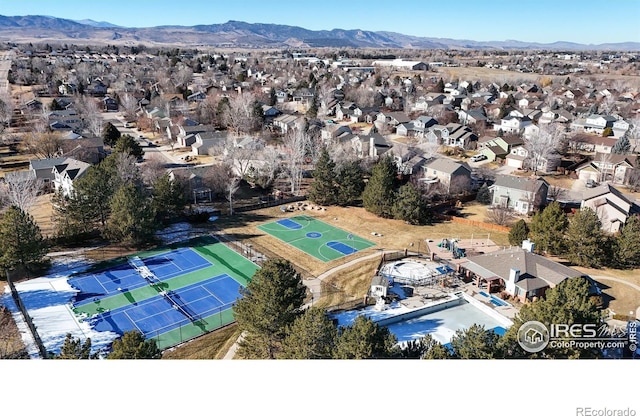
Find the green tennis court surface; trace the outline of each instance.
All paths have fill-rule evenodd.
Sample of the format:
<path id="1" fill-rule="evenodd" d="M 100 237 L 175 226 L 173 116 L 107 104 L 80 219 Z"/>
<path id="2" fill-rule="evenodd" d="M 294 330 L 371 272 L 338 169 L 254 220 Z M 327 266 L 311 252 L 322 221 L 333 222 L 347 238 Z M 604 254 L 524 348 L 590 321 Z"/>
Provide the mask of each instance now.
<path id="1" fill-rule="evenodd" d="M 324 262 L 331 261 L 370 247 L 375 246 L 375 244 L 358 236 L 332 226 L 322 221 L 309 216 L 303 215 L 279 220 L 259 225 L 257 228 Z"/>
<path id="2" fill-rule="evenodd" d="M 232 307 L 241 296 L 239 289 L 246 286 L 259 267 L 250 261 L 213 238 L 203 237 L 162 249 L 139 253 L 121 264 L 97 271 L 72 277 L 68 283 L 78 290 L 73 307 L 74 312 L 88 321 L 95 331 L 121 333 L 136 329 L 147 338 L 156 340 L 160 349 L 165 349 L 226 325 L 234 321 Z M 151 274 L 144 277 L 144 270 Z"/>

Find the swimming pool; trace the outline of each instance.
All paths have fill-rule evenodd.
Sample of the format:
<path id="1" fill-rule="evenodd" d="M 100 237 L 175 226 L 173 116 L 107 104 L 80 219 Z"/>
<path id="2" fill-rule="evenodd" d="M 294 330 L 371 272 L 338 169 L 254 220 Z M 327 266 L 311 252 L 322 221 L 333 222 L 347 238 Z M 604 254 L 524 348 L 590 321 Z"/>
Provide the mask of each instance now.
<path id="1" fill-rule="evenodd" d="M 498 306 L 509 306 L 511 305 L 507 302 L 493 295 L 488 294 L 483 291 L 478 292 L 483 296 L 489 298 L 489 300 L 493 305 Z"/>

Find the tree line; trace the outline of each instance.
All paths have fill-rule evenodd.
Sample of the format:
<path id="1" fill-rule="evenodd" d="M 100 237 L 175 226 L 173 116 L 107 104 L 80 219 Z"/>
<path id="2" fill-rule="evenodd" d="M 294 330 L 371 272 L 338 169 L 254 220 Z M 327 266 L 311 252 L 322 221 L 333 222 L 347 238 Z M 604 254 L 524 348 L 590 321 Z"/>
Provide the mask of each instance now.
<path id="1" fill-rule="evenodd" d="M 374 165 L 368 178 L 364 179 L 366 174 L 358 162 L 344 162 L 338 166 L 325 147 L 321 152 L 313 174 L 314 180 L 310 186 L 307 198 L 313 202 L 323 205 L 332 205 L 349 206 L 361 204 L 368 211 L 383 218 L 392 218 L 402 220 L 412 224 L 424 224 L 430 222 L 430 215 L 420 190 L 412 181 L 402 184 L 398 178 L 398 168 L 392 154 L 387 154 Z"/>
<path id="2" fill-rule="evenodd" d="M 562 209 L 559 203 L 554 201 L 541 211 L 536 212 L 528 225 L 523 219 L 517 221 L 511 229 L 509 235 L 510 244 L 518 246 L 526 239 L 531 240 L 539 252 L 563 257 L 578 266 L 599 268 L 604 266 L 618 268 L 635 268 L 640 266 L 640 217 L 632 214 L 618 233 L 614 235 L 609 234 L 602 230 L 602 224 L 596 212 L 589 208 L 580 209 L 569 216 Z"/>

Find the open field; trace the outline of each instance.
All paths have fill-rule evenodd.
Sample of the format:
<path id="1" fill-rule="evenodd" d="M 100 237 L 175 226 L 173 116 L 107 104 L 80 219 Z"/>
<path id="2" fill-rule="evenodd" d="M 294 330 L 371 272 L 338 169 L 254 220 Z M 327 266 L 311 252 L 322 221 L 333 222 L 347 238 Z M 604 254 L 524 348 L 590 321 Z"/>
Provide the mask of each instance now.
<path id="1" fill-rule="evenodd" d="M 501 85 L 505 83 L 532 82 L 540 83 L 541 78 L 548 78 L 552 80 L 555 85 L 560 85 L 566 80 L 567 76 L 544 75 L 535 73 L 524 73 L 484 67 L 441 67 L 436 70 L 445 82 L 452 79 L 469 80 L 473 81 L 477 80 L 487 82 L 495 82 Z M 636 88 L 640 87 L 640 76 L 623 75 L 607 73 L 605 74 L 580 75 L 581 78 L 588 78 L 596 80 L 602 80 L 623 81 Z M 568 75 L 573 79 L 575 75 Z"/>

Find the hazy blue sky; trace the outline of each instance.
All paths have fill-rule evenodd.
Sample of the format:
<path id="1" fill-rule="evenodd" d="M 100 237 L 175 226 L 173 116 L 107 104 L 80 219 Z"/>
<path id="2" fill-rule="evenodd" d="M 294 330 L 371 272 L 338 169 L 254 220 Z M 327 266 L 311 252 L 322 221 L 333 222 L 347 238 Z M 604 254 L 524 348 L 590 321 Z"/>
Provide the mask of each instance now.
<path id="1" fill-rule="evenodd" d="M 392 31 L 410 35 L 485 41 L 510 39 L 531 42 L 569 41 L 590 44 L 631 41 L 640 42 L 640 0 L 448 0 L 221 0 L 110 0 L 99 2 L 84 0 L 0 0 L 0 16 L 46 15 L 77 20 L 88 19 L 107 22 L 128 27 L 146 27 L 164 25 L 189 25 L 223 23 L 229 20 L 237 20 L 252 23 L 272 23 L 298 26 L 313 30 L 338 28 L 378 31 Z"/>

